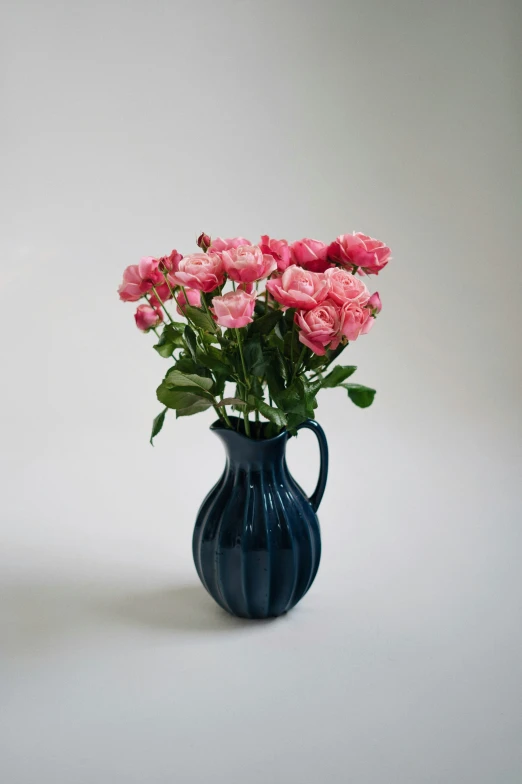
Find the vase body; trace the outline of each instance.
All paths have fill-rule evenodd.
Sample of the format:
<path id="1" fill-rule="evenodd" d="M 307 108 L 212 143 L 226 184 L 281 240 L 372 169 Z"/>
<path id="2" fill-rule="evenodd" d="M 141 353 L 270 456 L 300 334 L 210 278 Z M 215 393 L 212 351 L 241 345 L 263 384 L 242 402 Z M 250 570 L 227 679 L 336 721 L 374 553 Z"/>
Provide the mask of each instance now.
<path id="1" fill-rule="evenodd" d="M 265 440 L 253 440 L 216 422 L 211 428 L 224 443 L 226 454 L 226 465 L 223 475 L 205 499 L 198 513 L 193 538 L 193 555 L 198 574 L 205 588 L 220 606 L 233 615 L 248 618 L 264 618 L 278 616 L 288 611 L 304 596 L 316 576 L 321 554 L 320 530 L 316 511 L 324 491 L 327 468 L 327 448 L 324 433 L 316 422 L 310 421 L 301 425 L 315 430 L 321 446 L 321 475 L 314 495 L 309 500 L 288 470 L 285 454 L 289 434 L 285 431 L 273 438 Z"/>

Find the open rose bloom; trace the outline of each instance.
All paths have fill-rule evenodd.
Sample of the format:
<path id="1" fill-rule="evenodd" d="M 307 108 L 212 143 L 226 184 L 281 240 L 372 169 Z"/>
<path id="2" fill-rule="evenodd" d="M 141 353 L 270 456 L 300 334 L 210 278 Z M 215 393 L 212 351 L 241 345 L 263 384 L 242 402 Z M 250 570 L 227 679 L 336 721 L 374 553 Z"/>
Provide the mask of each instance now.
<path id="1" fill-rule="evenodd" d="M 198 236 L 196 252 L 183 255 L 176 250 L 160 257 L 147 256 L 126 268 L 118 291 L 121 301 L 138 303 L 134 321 L 141 332 L 152 334 L 158 356 L 168 360 L 166 377 L 156 391 L 164 410 L 154 421 L 153 436 L 162 428 L 166 409 L 174 409 L 179 417 L 212 409 L 224 426 L 239 429 L 246 437 L 258 439 L 273 437 L 283 428 L 294 434 L 301 423 L 315 416 L 317 394 L 324 388 L 327 395 L 333 387 L 342 387 L 356 406 L 370 406 L 376 391 L 347 380 L 355 367 L 338 363 L 338 358 L 350 343 L 368 334 L 383 309 L 379 292 L 368 289 L 369 276 L 380 274 L 392 258 L 388 245 L 363 233 L 341 234 L 329 242 L 307 238 L 289 241 L 264 234 L 256 244 L 244 237 L 214 238 L 203 232 Z"/>

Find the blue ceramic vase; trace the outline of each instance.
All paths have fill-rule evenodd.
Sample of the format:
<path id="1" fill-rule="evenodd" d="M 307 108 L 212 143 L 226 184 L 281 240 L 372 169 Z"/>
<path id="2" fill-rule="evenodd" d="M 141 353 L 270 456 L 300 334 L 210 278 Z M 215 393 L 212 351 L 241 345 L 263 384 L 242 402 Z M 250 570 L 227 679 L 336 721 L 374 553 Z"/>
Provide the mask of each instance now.
<path id="1" fill-rule="evenodd" d="M 220 606 L 233 615 L 246 618 L 257 619 L 279 616 L 292 608 L 310 588 L 318 569 L 321 551 L 320 529 L 316 513 L 325 490 L 328 468 L 328 448 L 325 434 L 317 422 L 309 419 L 297 428 L 309 428 L 316 434 L 320 447 L 321 463 L 318 485 L 309 499 L 288 471 L 285 454 L 289 435 L 287 430 L 272 438 L 255 440 L 226 427 L 218 420 L 210 428 L 222 441 L 226 451 L 226 466 L 221 478 L 205 499 L 198 513 L 193 538 L 193 555 L 198 574 L 205 588 Z"/>

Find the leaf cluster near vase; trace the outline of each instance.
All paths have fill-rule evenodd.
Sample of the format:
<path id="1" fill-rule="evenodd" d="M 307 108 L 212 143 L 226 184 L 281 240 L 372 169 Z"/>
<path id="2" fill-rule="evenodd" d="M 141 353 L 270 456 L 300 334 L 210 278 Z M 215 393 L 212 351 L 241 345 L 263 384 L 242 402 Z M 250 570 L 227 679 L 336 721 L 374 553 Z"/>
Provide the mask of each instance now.
<path id="1" fill-rule="evenodd" d="M 199 509 L 193 540 L 194 561 L 202 583 L 219 605 L 232 614 L 249 619 L 278 616 L 292 608 L 310 588 L 319 566 L 321 545 L 317 511 L 327 481 L 328 451 L 325 435 L 315 419 L 319 391 L 343 386 L 349 399 L 362 409 L 372 404 L 376 390 L 348 380 L 357 369 L 352 365 L 333 364 L 350 342 L 369 332 L 382 308 L 378 292 L 370 293 L 364 279 L 379 273 L 390 261 L 390 249 L 382 242 L 361 233 L 342 234 L 329 244 L 309 238 L 290 243 L 263 235 L 256 246 L 243 237 L 224 239 L 201 234 L 197 241 L 199 252 L 183 256 L 175 249 L 167 256 L 142 258 L 139 263 L 126 268 L 119 290 L 120 300 L 139 303 L 135 315 L 137 328 L 156 337 L 154 348 L 169 364 L 156 393 L 162 409 L 153 421 L 151 441 L 161 432 L 170 409 L 180 418 L 214 408 L 217 418 L 211 429 L 223 440 L 227 456 L 225 472 Z M 309 499 L 290 474 L 285 459 L 286 442 L 304 426 L 313 430 L 320 441 L 321 467 L 317 488 Z"/>

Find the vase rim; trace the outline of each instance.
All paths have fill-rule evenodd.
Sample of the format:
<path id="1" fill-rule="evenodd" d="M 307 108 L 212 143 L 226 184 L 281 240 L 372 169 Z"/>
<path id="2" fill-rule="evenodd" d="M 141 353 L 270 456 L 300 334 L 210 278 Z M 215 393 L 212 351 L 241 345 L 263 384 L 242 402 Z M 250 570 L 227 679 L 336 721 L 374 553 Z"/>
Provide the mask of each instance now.
<path id="1" fill-rule="evenodd" d="M 265 444 L 274 443 L 286 437 L 291 437 L 288 431 L 285 427 L 278 435 L 268 438 L 255 439 L 247 436 L 242 432 L 230 428 L 220 419 L 213 422 L 210 426 L 210 431 L 217 431 L 229 433 L 240 438 L 250 444 Z M 230 419 L 236 421 L 241 418 L 234 416 L 230 416 Z"/>

